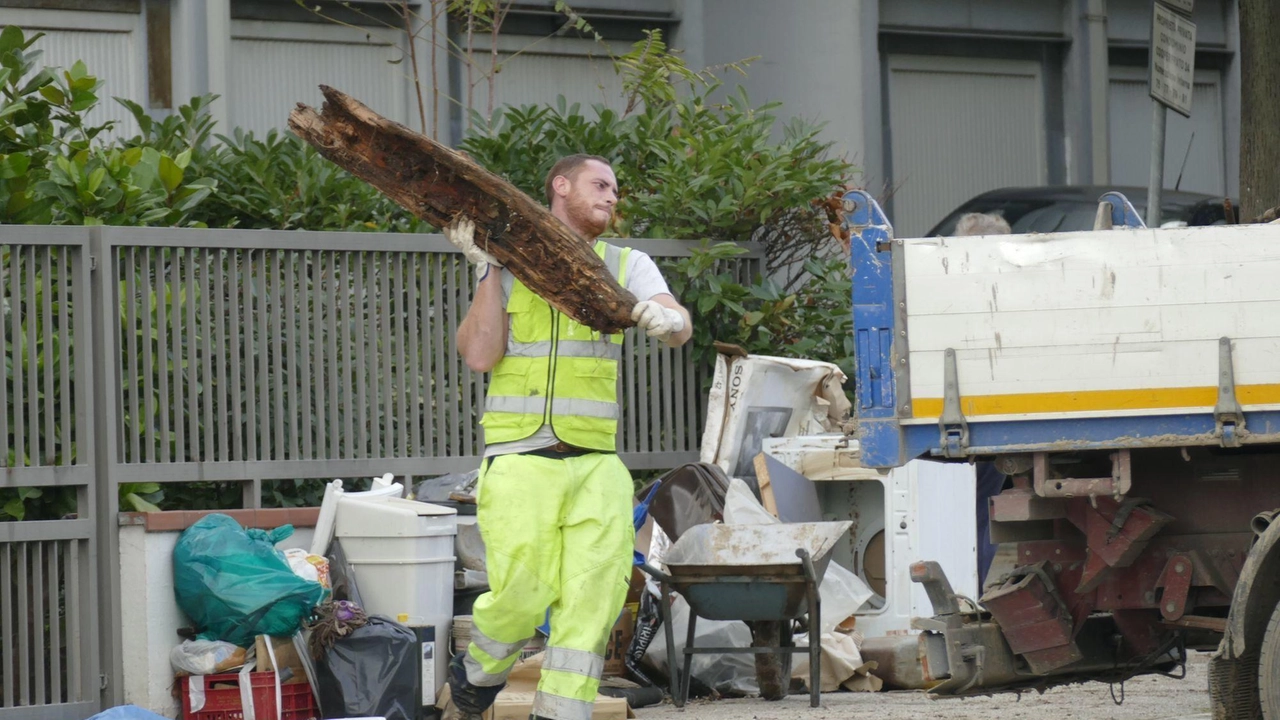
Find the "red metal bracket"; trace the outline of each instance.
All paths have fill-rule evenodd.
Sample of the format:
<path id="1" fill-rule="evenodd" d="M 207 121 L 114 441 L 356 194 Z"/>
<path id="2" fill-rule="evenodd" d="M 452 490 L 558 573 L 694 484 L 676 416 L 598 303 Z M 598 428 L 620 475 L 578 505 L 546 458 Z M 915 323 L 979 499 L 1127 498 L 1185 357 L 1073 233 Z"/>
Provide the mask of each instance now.
<path id="1" fill-rule="evenodd" d="M 1194 566 L 1191 557 L 1185 554 L 1175 554 L 1168 561 L 1156 586 L 1164 588 L 1160 603 L 1160 611 L 1165 620 L 1172 621 L 1182 618 L 1185 612 Z"/>

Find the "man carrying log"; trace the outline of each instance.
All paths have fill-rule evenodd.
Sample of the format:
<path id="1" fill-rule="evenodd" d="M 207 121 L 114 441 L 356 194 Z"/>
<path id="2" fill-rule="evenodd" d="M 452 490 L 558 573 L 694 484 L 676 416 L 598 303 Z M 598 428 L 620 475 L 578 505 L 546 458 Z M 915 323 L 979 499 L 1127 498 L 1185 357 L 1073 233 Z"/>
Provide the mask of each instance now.
<path id="1" fill-rule="evenodd" d="M 482 423 L 487 445 L 479 483 L 478 521 L 485 542 L 490 591 L 475 601 L 470 646 L 450 664 L 451 697 L 460 717 L 479 716 L 494 702 L 521 650 L 551 609 L 551 630 L 532 717 L 562 720 L 589 720 L 601 676 L 607 639 L 622 607 L 629 584 L 634 542 L 631 475 L 615 453 L 618 417 L 617 374 L 622 355 L 623 334 L 603 335 L 555 310 L 476 245 L 472 221 L 460 217 L 444 233 L 477 267 L 478 285 L 473 303 L 458 331 L 458 348 L 472 371 L 492 372 Z M 558 161 L 547 175 L 546 192 L 552 214 L 592 245 L 616 280 L 639 299 L 631 314 L 638 327 L 675 348 L 692 335 L 690 316 L 670 292 L 656 265 L 646 254 L 596 240 L 607 227 L 617 200 L 617 182 L 607 159 L 574 154 Z"/>

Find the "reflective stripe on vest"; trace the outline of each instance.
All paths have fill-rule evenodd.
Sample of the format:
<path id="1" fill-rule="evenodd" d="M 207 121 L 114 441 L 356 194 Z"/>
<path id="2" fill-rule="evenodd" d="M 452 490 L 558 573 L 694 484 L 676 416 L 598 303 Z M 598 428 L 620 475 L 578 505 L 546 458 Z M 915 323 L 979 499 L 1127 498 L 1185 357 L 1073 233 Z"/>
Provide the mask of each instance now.
<path id="1" fill-rule="evenodd" d="M 484 426 L 486 444 L 517 441 L 529 437 L 548 422 L 562 441 L 581 447 L 611 452 L 616 449 L 617 420 L 621 414 L 617 402 L 618 364 L 622 359 L 623 334 L 603 335 L 564 316 L 518 281 L 512 281 L 508 293 L 507 308 L 509 320 L 507 347 L 503 358 L 494 369 L 485 404 Z M 593 249 L 603 260 L 611 275 L 625 286 L 625 265 L 631 250 L 597 242 Z"/>

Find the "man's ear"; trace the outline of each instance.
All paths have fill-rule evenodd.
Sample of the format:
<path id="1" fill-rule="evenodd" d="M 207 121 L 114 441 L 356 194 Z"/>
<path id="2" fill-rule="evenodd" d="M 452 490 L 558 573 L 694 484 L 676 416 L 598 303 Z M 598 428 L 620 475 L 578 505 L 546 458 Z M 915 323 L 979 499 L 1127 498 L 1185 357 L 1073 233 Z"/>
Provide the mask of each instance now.
<path id="1" fill-rule="evenodd" d="M 571 181 L 565 176 L 559 175 L 552 179 L 552 187 L 555 193 L 562 197 L 567 197 L 571 188 Z"/>

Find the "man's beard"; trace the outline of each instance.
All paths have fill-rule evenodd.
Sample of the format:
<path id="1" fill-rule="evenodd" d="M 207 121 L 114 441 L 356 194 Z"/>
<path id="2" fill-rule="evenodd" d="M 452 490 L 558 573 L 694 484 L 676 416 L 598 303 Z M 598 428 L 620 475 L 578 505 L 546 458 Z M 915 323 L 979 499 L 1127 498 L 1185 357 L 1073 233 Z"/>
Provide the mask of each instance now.
<path id="1" fill-rule="evenodd" d="M 601 220 L 596 217 L 593 206 L 587 200 L 576 200 L 570 199 L 567 205 L 567 213 L 570 220 L 570 224 L 580 231 L 589 235 L 588 239 L 593 239 L 603 233 L 608 228 L 608 220 Z"/>

